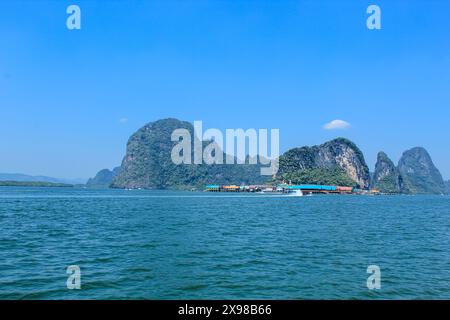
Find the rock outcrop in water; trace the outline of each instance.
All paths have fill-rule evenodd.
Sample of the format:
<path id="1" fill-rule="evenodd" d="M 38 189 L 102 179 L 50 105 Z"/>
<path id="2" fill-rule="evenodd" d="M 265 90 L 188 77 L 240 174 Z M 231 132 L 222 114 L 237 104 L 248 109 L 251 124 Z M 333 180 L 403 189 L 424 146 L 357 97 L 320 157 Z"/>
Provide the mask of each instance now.
<path id="1" fill-rule="evenodd" d="M 401 184 L 401 191 L 404 193 L 418 194 L 416 193 L 433 194 L 442 194 L 447 192 L 447 189 L 440 173 L 433 163 L 431 157 L 425 149 L 421 147 L 416 147 L 409 150 L 405 151 L 399 161 L 398 168 L 402 179 Z"/>
<path id="2" fill-rule="evenodd" d="M 220 184 L 263 183 L 269 177 L 260 175 L 260 166 L 256 165 L 218 164 L 213 165 L 201 164 L 185 164 L 177 165 L 172 162 L 171 153 L 173 148 L 178 142 L 171 142 L 171 134 L 176 129 L 186 129 L 190 132 L 192 139 L 192 151 L 193 153 L 195 136 L 193 127 L 191 123 L 171 118 L 152 122 L 144 126 L 131 136 L 127 144 L 127 151 L 122 163 L 120 173 L 113 179 L 112 187 L 119 188 L 171 189 L 172 188 L 183 189 L 195 187 L 201 187 L 206 184 L 215 183 Z"/>
<path id="3" fill-rule="evenodd" d="M 120 167 L 117 167 L 112 170 L 106 169 L 104 169 L 99 171 L 94 178 L 90 178 L 86 183 L 86 187 L 91 188 L 108 188 L 111 184 L 112 183 L 114 178 L 118 175 L 120 171 Z"/>
<path id="4" fill-rule="evenodd" d="M 450 180 L 449 180 L 445 181 L 445 182 L 447 190 L 447 194 L 450 194 Z"/>
<path id="5" fill-rule="evenodd" d="M 417 147 L 405 152 L 396 167 L 384 152 L 379 152 L 374 174 L 371 176 L 362 152 L 353 142 L 343 138 L 338 138 L 318 146 L 294 148 L 280 156 L 279 169 L 275 181 L 290 180 L 294 183 L 304 183 L 355 186 L 362 188 L 374 187 L 385 193 L 407 193 L 411 194 L 422 193 L 437 194 L 449 192 L 450 182 L 444 183 L 441 175 L 425 149 Z M 172 148 L 177 142 L 171 141 L 171 134 L 176 129 L 187 129 L 194 140 L 194 131 L 192 123 L 171 119 L 164 119 L 147 124 L 131 136 L 127 145 L 127 151 L 121 166 L 111 171 L 107 169 L 102 170 L 87 183 L 87 187 L 102 187 L 164 189 L 168 188 L 185 189 L 195 187 L 201 187 L 206 184 L 261 184 L 267 182 L 268 177 L 260 175 L 260 165 L 189 164 L 177 165 L 172 162 L 171 156 Z M 203 146 L 211 143 L 204 141 Z"/>
<path id="6" fill-rule="evenodd" d="M 362 188 L 369 188 L 370 180 L 369 170 L 361 150 L 352 142 L 343 138 L 338 138 L 318 146 L 295 148 L 288 151 L 280 157 L 280 168 L 278 174 L 281 177 L 288 177 L 294 173 L 301 175 L 313 171 L 317 176 L 317 171 L 324 171 L 322 173 L 332 177 L 327 180 L 329 184 L 348 184 L 349 182 Z M 345 176 L 350 179 L 345 182 Z M 341 174 L 344 173 L 344 178 Z"/>
<path id="7" fill-rule="evenodd" d="M 401 189 L 401 183 L 402 179 L 399 172 L 397 168 L 391 160 L 383 151 L 378 153 L 377 160 L 375 167 L 375 171 L 372 178 L 371 185 L 374 188 L 379 190 L 384 193 L 400 193 Z"/>

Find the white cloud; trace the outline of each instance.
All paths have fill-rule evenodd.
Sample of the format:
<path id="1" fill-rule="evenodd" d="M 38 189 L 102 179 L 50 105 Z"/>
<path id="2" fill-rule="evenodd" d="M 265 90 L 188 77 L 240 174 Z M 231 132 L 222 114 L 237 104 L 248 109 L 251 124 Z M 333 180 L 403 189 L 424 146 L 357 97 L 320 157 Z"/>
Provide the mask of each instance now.
<path id="1" fill-rule="evenodd" d="M 343 120 L 335 119 L 337 120 L 332 120 L 331 122 L 327 123 L 323 126 L 324 129 L 329 130 L 342 129 L 346 129 L 350 127 L 351 126 L 350 123 L 347 122 Z"/>
<path id="2" fill-rule="evenodd" d="M 128 118 L 123 118 L 119 119 L 119 122 L 124 124 L 125 123 L 129 122 L 128 121 Z"/>

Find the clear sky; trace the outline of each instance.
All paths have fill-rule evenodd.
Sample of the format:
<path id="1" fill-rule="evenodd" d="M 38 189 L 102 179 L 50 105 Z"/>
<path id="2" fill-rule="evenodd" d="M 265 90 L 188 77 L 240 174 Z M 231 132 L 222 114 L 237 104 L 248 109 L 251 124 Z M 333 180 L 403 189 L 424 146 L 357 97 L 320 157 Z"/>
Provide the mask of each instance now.
<path id="1" fill-rule="evenodd" d="M 338 136 L 350 138 L 362 149 L 372 171 L 378 151 L 384 150 L 396 163 L 404 150 L 416 146 L 425 146 L 445 178 L 450 178 L 450 18 L 450 1 L 316 1 L 264 1 L 260 0 L 184 1 L 63 1 L 34 1 L 1 0 L 0 8 L 0 172 L 16 172 L 71 178 L 92 176 L 100 169 L 119 165 L 124 154 L 128 136 L 148 122 L 169 116 L 189 121 L 202 120 L 206 128 L 280 128 L 281 152 L 296 146 L 318 144 Z M 66 9 L 72 3 L 81 7 L 81 30 L 68 30 Z M 381 30 L 368 30 L 366 9 L 372 3 L 381 7 Z M 347 129 L 325 130 L 324 124 L 339 118 L 351 124 Z"/>

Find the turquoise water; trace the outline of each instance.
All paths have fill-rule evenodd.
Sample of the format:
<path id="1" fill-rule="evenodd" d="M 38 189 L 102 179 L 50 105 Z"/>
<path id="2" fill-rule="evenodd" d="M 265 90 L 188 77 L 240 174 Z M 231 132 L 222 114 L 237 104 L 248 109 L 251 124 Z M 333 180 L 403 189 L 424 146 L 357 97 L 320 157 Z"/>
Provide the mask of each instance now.
<path id="1" fill-rule="evenodd" d="M 312 299 L 369 299 L 450 298 L 450 196 L 325 196 L 297 197 L 248 194 L 226 194 L 191 192 L 60 189 L 56 188 L 3 188 L 0 193 L 0 299 L 195 299 Z M 81 269 L 81 290 L 68 290 L 66 268 L 70 265 L 79 265 Z M 366 268 L 374 264 L 381 268 L 381 290 L 368 290 Z"/>

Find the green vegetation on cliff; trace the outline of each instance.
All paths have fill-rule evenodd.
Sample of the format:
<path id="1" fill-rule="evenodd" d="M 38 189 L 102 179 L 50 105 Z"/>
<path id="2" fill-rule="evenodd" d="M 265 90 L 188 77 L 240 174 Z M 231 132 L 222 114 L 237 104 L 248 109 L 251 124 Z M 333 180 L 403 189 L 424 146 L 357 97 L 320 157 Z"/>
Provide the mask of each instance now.
<path id="1" fill-rule="evenodd" d="M 372 180 L 372 187 L 377 189 L 384 193 L 398 193 L 401 191 L 400 188 L 401 177 L 398 170 L 394 164 L 389 157 L 382 151 L 378 153 L 377 160 L 375 167 L 375 171 Z"/>
<path id="2" fill-rule="evenodd" d="M 337 138 L 318 146 L 295 148 L 284 153 L 280 158 L 280 168 L 277 177 L 284 178 L 286 174 L 294 176 L 301 179 L 305 183 L 317 183 L 317 181 L 341 182 L 341 183 L 352 186 L 356 184 L 360 187 L 365 188 L 369 187 L 370 179 L 369 170 L 361 150 L 352 142 L 343 138 Z M 312 180 L 304 180 L 308 178 Z"/>
<path id="3" fill-rule="evenodd" d="M 398 193 L 400 192 L 398 186 L 399 185 L 399 181 L 401 181 L 401 177 L 393 175 L 391 175 L 384 178 L 377 183 L 377 184 L 373 187 L 383 193 Z"/>
<path id="4" fill-rule="evenodd" d="M 425 194 L 443 194 L 447 192 L 447 189 L 439 171 L 434 165 L 431 158 L 426 150 L 421 147 L 416 147 L 404 152 L 398 164 L 398 169 L 401 175 L 401 189 L 403 193 L 418 194 L 420 193 Z"/>
<path id="5" fill-rule="evenodd" d="M 283 180 L 295 184 L 311 184 L 326 185 L 347 186 L 352 187 L 356 185 L 356 182 L 351 179 L 343 169 L 339 168 L 327 169 L 316 168 L 314 169 L 302 169 L 287 173 L 283 174 Z"/>

